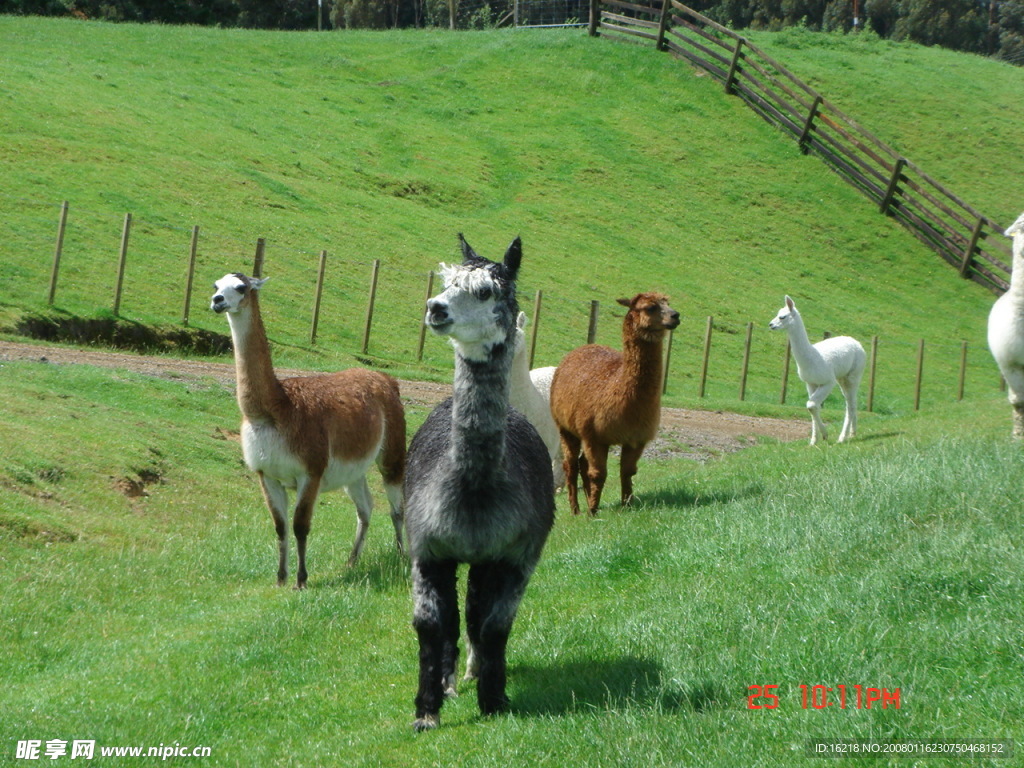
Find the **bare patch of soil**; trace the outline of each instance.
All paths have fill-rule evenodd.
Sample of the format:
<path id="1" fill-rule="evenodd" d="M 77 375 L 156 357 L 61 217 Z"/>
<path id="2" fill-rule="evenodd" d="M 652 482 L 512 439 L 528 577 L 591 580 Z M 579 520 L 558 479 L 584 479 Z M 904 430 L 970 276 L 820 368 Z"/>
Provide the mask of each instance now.
<path id="1" fill-rule="evenodd" d="M 665 408 L 662 412 L 660 436 L 645 450 L 645 456 L 704 460 L 742 449 L 765 437 L 785 442 L 809 438 L 809 423 L 804 421 L 748 416 L 728 412 Z M 142 374 L 174 379 L 213 378 L 228 387 L 233 387 L 235 379 L 234 364 L 229 362 L 221 363 L 184 360 L 92 349 L 55 347 L 0 341 L 0 360 L 36 361 L 53 364 L 82 364 L 133 371 Z M 412 404 L 432 406 L 450 395 L 451 387 L 445 384 L 402 380 L 400 384 L 403 399 Z M 308 374 L 308 370 L 278 369 L 281 378 Z M 216 437 L 237 440 L 237 434 L 222 432 Z"/>

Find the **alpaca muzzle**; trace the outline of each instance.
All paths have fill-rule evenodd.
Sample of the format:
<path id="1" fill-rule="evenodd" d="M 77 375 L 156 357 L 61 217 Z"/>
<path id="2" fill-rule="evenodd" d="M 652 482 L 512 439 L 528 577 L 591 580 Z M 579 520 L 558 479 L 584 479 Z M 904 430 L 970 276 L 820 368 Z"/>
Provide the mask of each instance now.
<path id="1" fill-rule="evenodd" d="M 427 311 L 425 321 L 428 326 L 436 332 L 442 332 L 453 324 L 453 320 L 448 311 L 448 305 L 444 302 L 433 300 L 427 301 Z"/>

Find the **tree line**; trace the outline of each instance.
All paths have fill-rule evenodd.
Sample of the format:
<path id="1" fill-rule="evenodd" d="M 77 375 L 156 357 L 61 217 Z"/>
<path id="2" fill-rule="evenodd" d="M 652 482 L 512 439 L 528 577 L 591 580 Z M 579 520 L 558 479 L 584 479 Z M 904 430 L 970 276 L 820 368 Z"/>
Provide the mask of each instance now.
<path id="1" fill-rule="evenodd" d="M 586 22 L 587 4 L 579 0 L 0 0 L 0 13 L 63 16 L 102 20 L 290 30 L 326 28 L 384 28 L 432 26 L 485 27 L 510 22 L 517 1 L 521 22 L 529 23 L 536 7 L 544 4 L 546 23 Z M 910 41 L 992 56 L 1024 66 L 1024 0 L 691 0 L 690 7 L 733 29 L 779 29 L 796 24 L 823 31 L 869 30 L 883 38 Z"/>

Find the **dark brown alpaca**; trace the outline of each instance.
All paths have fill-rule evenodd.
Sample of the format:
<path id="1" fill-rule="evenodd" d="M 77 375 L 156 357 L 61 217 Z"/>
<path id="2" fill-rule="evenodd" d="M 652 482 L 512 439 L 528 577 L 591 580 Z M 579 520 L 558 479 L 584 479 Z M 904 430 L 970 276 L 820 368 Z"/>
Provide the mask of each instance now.
<path id="1" fill-rule="evenodd" d="M 579 514 L 577 476 L 581 474 L 590 514 L 596 515 L 607 474 L 607 456 L 610 445 L 621 445 L 621 473 L 622 505 L 628 505 L 632 498 L 632 479 L 645 446 L 655 437 L 659 425 L 662 382 L 662 347 L 665 334 L 679 325 L 679 313 L 670 307 L 666 295 L 648 292 L 639 294 L 631 299 L 619 299 L 618 303 L 629 308 L 623 323 L 623 352 L 595 344 L 579 347 L 565 356 L 554 375 L 551 392 L 551 410 L 560 434 L 570 504 L 573 514 Z"/>

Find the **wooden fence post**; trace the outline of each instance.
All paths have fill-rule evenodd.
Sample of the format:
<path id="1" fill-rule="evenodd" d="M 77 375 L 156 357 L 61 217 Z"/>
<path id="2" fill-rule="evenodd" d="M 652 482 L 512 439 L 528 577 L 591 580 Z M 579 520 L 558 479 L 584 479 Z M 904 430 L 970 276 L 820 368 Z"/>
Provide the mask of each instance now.
<path id="1" fill-rule="evenodd" d="M 708 316 L 707 320 L 703 354 L 703 358 L 700 377 L 698 397 L 703 398 L 705 394 L 707 375 L 712 336 L 713 320 L 713 316 Z"/>
<path id="2" fill-rule="evenodd" d="M 880 212 L 883 214 L 888 214 L 894 198 L 902 172 L 907 162 L 902 157 L 897 159 L 892 172 L 886 192 L 880 205 Z"/>
<path id="3" fill-rule="evenodd" d="M 924 338 L 919 341 L 916 372 L 914 410 L 918 411 L 920 407 L 920 402 L 923 372 L 924 351 L 925 345 Z"/>
<path id="4" fill-rule="evenodd" d="M 375 259 L 373 264 L 369 300 L 367 309 L 361 350 L 363 354 L 367 353 L 371 327 L 377 286 L 380 263 L 380 259 Z"/>
<path id="5" fill-rule="evenodd" d="M 596 300 L 592 300 L 591 305 L 587 339 L 587 344 L 591 344 L 595 343 L 598 318 L 599 306 L 599 302 Z"/>
<path id="6" fill-rule="evenodd" d="M 197 248 L 199 232 L 199 226 L 195 225 L 192 230 L 189 253 L 189 260 L 182 316 L 182 324 L 187 326 L 189 322 L 191 298 L 194 280 L 194 275 L 197 252 Z"/>
<path id="7" fill-rule="evenodd" d="M 784 361 L 780 399 L 780 404 L 785 404 L 786 399 L 792 351 L 791 350 L 791 345 L 787 337 Z"/>
<path id="8" fill-rule="evenodd" d="M 664 395 L 667 391 L 667 385 L 669 374 L 674 331 L 670 329 L 668 337 L 663 370 L 663 383 L 662 392 Z"/>
<path id="9" fill-rule="evenodd" d="M 600 0 L 590 0 L 589 5 L 589 17 L 588 32 L 590 36 L 599 36 L 598 28 L 600 23 Z"/>
<path id="10" fill-rule="evenodd" d="M 742 45 L 746 42 L 743 37 L 738 37 L 724 85 L 725 94 L 733 94 L 733 83 L 735 79 L 735 74 L 741 54 Z"/>
<path id="11" fill-rule="evenodd" d="M 320 252 L 318 277 L 315 298 L 313 315 L 310 336 L 310 345 L 315 344 L 318 326 L 318 322 L 321 305 L 322 293 L 325 273 L 327 254 L 326 248 Z"/>
<path id="12" fill-rule="evenodd" d="M 742 365 L 740 385 L 739 398 L 741 402 L 745 400 L 745 393 L 750 356 L 753 327 L 753 322 L 748 322 L 746 332 Z"/>
<path id="13" fill-rule="evenodd" d="M 964 395 L 967 357 L 968 343 L 965 339 L 961 344 L 960 368 L 959 372 L 958 393 L 957 398 L 958 402 L 963 400 Z"/>
<path id="14" fill-rule="evenodd" d="M 869 382 L 867 408 L 867 412 L 873 412 L 873 404 L 875 388 L 875 381 L 877 357 L 878 345 L 878 335 L 872 336 L 871 349 L 871 356 L 869 372 Z"/>
<path id="15" fill-rule="evenodd" d="M 116 317 L 119 314 L 123 285 L 124 274 L 125 270 L 131 224 L 131 213 L 126 213 L 124 222 L 120 249 L 118 271 L 113 309 L 113 313 Z"/>
<path id="16" fill-rule="evenodd" d="M 808 141 L 815 117 L 818 109 L 822 101 L 821 95 L 816 95 L 811 108 L 805 122 L 801 133 L 798 139 L 798 146 L 802 154 L 807 154 L 809 150 Z"/>
<path id="17" fill-rule="evenodd" d="M 538 289 L 535 295 L 533 318 L 533 327 L 531 331 L 531 337 L 529 355 L 529 367 L 533 368 L 537 340 L 542 301 L 542 290 Z"/>
<path id="18" fill-rule="evenodd" d="M 265 254 L 265 239 L 261 237 L 257 239 L 256 249 L 254 258 L 253 277 L 261 277 Z"/>
<path id="19" fill-rule="evenodd" d="M 973 229 L 971 237 L 965 250 L 961 261 L 960 272 L 961 277 L 965 278 L 969 278 L 975 250 L 980 237 L 982 228 L 984 223 L 983 219 L 979 218 Z"/>
<path id="20" fill-rule="evenodd" d="M 426 321 L 425 309 L 421 315 L 420 329 L 417 356 L 417 361 L 422 361 L 427 326 Z M 428 274 L 426 293 L 424 304 L 432 297 L 433 292 L 434 273 L 432 269 Z"/>
<path id="21" fill-rule="evenodd" d="M 54 302 L 59 270 L 67 219 L 69 205 L 68 201 L 63 201 L 61 209 L 51 275 L 48 297 L 48 305 L 52 306 Z"/>
<path id="22" fill-rule="evenodd" d="M 656 42 L 656 50 L 664 51 L 668 49 L 665 39 L 666 32 L 668 28 L 671 17 L 672 4 L 672 0 L 662 0 L 663 6 L 659 23 L 658 36 Z"/>

